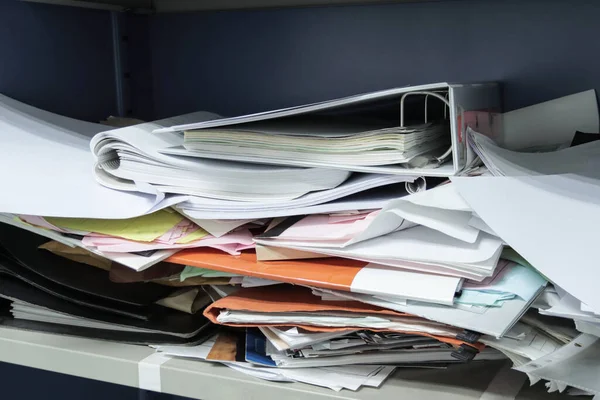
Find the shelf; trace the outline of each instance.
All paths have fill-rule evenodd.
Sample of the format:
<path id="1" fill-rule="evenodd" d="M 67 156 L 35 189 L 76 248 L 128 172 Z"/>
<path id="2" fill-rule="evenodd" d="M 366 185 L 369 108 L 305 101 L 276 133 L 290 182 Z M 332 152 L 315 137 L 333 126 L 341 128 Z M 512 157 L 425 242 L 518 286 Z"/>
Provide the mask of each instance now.
<path id="1" fill-rule="evenodd" d="M 350 4 L 365 4 L 411 2 L 435 1 L 437 0 L 20 0 L 22 1 L 89 8 L 113 11 L 121 11 L 132 10 L 138 12 L 181 12 L 219 10 L 248 9 L 259 8 L 272 8 L 302 6 L 324 6 Z"/>
<path id="2" fill-rule="evenodd" d="M 264 8 L 294 7 L 301 6 L 325 6 L 349 4 L 366 4 L 387 3 L 414 2 L 433 1 L 431 0 L 333 0 L 154 0 L 155 12 L 175 12 L 196 11 L 221 10 Z"/>
<path id="3" fill-rule="evenodd" d="M 488 362 L 454 366 L 446 370 L 430 369 L 399 369 L 379 389 L 365 388 L 355 392 L 345 390 L 338 393 L 331 390 L 298 383 L 280 383 L 264 381 L 243 374 L 222 365 L 183 359 L 172 359 L 161 365 L 161 390 L 165 393 L 205 400 L 221 400 L 225 398 L 307 400 L 332 399 L 395 400 L 399 398 L 421 400 L 443 398 L 450 400 L 481 399 L 483 393 L 499 395 L 498 390 L 511 392 L 507 398 L 516 394 L 516 390 L 525 380 L 523 375 L 508 368 L 509 364 L 505 362 Z M 138 363 L 154 352 L 150 347 L 107 342 L 49 334 L 16 330 L 0 326 L 0 361 L 127 386 L 138 387 Z M 542 385 L 531 387 L 524 385 L 519 394 L 520 399 L 541 399 L 547 396 Z M 498 386 L 499 376 L 502 384 Z"/>
<path id="4" fill-rule="evenodd" d="M 121 12 L 131 9 L 151 11 L 152 7 L 151 8 L 152 2 L 149 0 L 20 0 L 23 1 L 37 3 L 42 3 L 55 5 L 70 6 L 77 7 Z"/>

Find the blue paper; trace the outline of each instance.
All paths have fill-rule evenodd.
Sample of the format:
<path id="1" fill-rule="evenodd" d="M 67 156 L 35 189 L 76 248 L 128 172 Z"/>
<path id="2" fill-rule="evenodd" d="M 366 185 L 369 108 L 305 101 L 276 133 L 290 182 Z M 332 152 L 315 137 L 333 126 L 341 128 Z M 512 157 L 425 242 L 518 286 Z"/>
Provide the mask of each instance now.
<path id="1" fill-rule="evenodd" d="M 498 294 L 513 294 L 528 302 L 538 291 L 539 287 L 547 284 L 546 279 L 533 269 L 507 260 L 502 260 L 499 264 L 497 273 L 493 277 L 485 279 L 481 282 L 467 281 L 463 284 L 463 292 L 474 291 Z"/>
<path id="2" fill-rule="evenodd" d="M 268 356 L 266 354 L 266 338 L 258 328 L 248 328 L 246 331 L 246 342 L 245 357 L 246 361 L 255 364 L 271 367 L 276 367 L 276 363 Z"/>

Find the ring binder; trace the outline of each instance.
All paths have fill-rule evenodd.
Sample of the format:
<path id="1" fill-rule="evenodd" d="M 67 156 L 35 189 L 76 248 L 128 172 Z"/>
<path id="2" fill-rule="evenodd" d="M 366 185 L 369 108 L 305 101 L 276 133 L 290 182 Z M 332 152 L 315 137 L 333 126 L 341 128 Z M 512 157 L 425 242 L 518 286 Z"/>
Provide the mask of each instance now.
<path id="1" fill-rule="evenodd" d="M 154 130 L 156 134 L 167 135 L 182 131 L 185 135 L 184 144 L 157 150 L 162 154 L 210 159 L 231 160 L 261 164 L 340 169 L 348 171 L 385 174 L 442 177 L 458 175 L 473 157 L 463 138 L 464 112 L 486 113 L 500 109 L 500 91 L 497 83 L 469 84 L 436 83 L 425 85 L 390 89 L 305 105 L 241 116 L 173 126 Z M 444 104 L 444 109 L 438 115 L 448 121 L 448 126 L 432 125 L 407 127 L 406 122 L 411 117 L 405 109 L 405 98 L 415 95 L 425 96 L 425 122 L 431 120 L 433 110 L 428 110 L 429 98 L 434 96 Z M 400 101 L 400 125 L 395 115 L 388 114 L 397 110 L 396 102 Z M 451 147 L 441 154 L 433 156 L 449 143 Z"/>
<path id="2" fill-rule="evenodd" d="M 444 114 L 446 118 L 446 112 L 450 107 L 450 102 L 446 98 L 441 96 L 438 92 L 430 91 L 425 92 L 410 92 L 405 94 L 401 97 L 400 106 L 400 127 L 403 128 L 405 127 L 404 122 L 404 102 L 407 97 L 413 95 L 425 95 L 425 106 L 424 110 L 425 120 L 425 124 L 429 123 L 428 122 L 428 97 L 433 96 L 438 99 L 442 101 L 445 105 L 444 110 Z M 452 152 L 452 145 L 442 155 L 438 157 L 433 156 L 439 166 L 442 164 L 451 156 Z"/>

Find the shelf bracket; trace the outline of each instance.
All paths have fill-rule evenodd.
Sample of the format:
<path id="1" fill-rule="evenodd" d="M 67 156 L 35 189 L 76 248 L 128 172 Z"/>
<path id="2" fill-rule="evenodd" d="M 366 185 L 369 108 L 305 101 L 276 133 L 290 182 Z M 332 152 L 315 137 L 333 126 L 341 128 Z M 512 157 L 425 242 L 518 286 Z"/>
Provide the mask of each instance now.
<path id="1" fill-rule="evenodd" d="M 115 86 L 117 113 L 119 117 L 125 117 L 129 116 L 131 108 L 130 99 L 130 84 L 127 52 L 128 44 L 128 36 L 126 32 L 125 20 L 126 14 L 116 11 L 110 11 L 112 34 L 113 54 L 114 66 Z"/>

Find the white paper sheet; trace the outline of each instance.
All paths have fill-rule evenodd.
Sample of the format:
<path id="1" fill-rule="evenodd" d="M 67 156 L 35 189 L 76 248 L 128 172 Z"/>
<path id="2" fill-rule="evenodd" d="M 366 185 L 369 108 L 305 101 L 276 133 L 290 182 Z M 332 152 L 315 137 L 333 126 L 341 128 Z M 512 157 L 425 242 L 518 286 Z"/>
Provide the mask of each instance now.
<path id="1" fill-rule="evenodd" d="M 336 356 L 312 358 L 295 358 L 273 355 L 272 357 L 280 368 L 308 368 L 324 366 L 332 366 L 336 365 L 340 366 L 354 364 L 401 364 L 437 362 L 449 362 L 457 360 L 450 355 L 454 349 L 442 348 L 437 349 L 408 349 L 385 352 L 381 352 L 363 353 L 355 355 Z M 486 348 L 475 356 L 475 360 L 492 360 L 505 359 L 505 356 L 500 352 L 491 348 Z"/>
<path id="2" fill-rule="evenodd" d="M 222 324 L 262 324 L 269 325 L 273 324 L 282 325 L 307 325 L 333 327 L 350 327 L 370 329 L 384 329 L 401 332 L 412 333 L 427 333 L 440 336 L 454 337 L 461 331 L 451 326 L 431 321 L 409 317 L 400 317 L 388 316 L 384 317 L 371 315 L 350 315 L 340 316 L 325 314 L 312 314 L 296 312 L 282 313 L 266 313 L 247 311 L 222 310 L 217 318 L 218 322 Z"/>
<path id="3" fill-rule="evenodd" d="M 222 363 L 230 368 L 242 373 L 261 379 L 269 381 L 280 382 L 294 382 L 294 380 L 286 377 L 282 374 L 276 369 L 272 368 L 259 367 L 249 363 L 244 363 L 241 362 L 237 363 Z M 337 387 L 330 387 L 330 389 L 338 391 L 343 388 L 335 386 Z"/>
<path id="4" fill-rule="evenodd" d="M 405 199 L 398 199 L 391 202 L 383 209 L 368 229 L 350 242 L 356 243 L 401 229 L 405 229 L 417 225 L 422 225 L 440 232 L 459 240 L 469 243 L 473 243 L 476 241 L 480 231 L 468 224 L 472 214 L 468 211 L 458 211 L 429 207 L 421 206 Z"/>
<path id="5" fill-rule="evenodd" d="M 386 265 L 397 266 L 404 268 L 419 269 L 419 265 L 409 266 L 409 262 L 422 263 L 454 268 L 459 276 L 458 272 L 474 272 L 478 275 L 491 276 L 499 258 L 502 247 L 502 240 L 482 232 L 475 243 L 467 243 L 451 237 L 435 230 L 422 226 L 417 226 L 412 228 L 392 233 L 342 248 L 308 247 L 301 247 L 291 243 L 277 241 L 269 244 L 273 246 L 291 248 L 334 256 L 338 256 Z M 428 272 L 424 267 L 421 271 Z"/>
<path id="6" fill-rule="evenodd" d="M 0 95 L 0 144 L 0 158 L 4 166 L 0 171 L 0 181 L 4 187 L 0 198 L 0 212 L 7 213 L 66 217 L 101 218 L 130 218 L 148 213 L 156 204 L 157 197 L 145 194 L 125 193 L 105 188 L 97 183 L 93 177 L 93 169 L 94 159 L 89 149 L 90 134 L 106 129 L 103 125 L 86 123 L 46 112 L 23 104 L 4 96 Z"/>
<path id="7" fill-rule="evenodd" d="M 329 340 L 334 338 L 341 337 L 350 333 L 354 332 L 354 330 L 341 331 L 335 332 L 299 332 L 297 328 L 283 329 L 272 327 L 261 327 L 261 331 L 269 331 L 287 344 L 291 348 L 296 349 L 305 347 L 305 346 Z"/>
<path id="8" fill-rule="evenodd" d="M 595 336 L 600 338 L 600 322 L 598 323 L 592 323 L 584 321 L 576 320 L 575 321 L 576 329 L 580 332 Z"/>
<path id="9" fill-rule="evenodd" d="M 593 160 L 600 155 L 600 143 L 596 141 L 554 151 L 540 152 L 519 152 L 506 149 L 499 146 L 490 139 L 469 129 L 468 131 L 469 139 L 492 175 L 499 176 L 518 176 L 574 173 L 598 178 L 597 162 Z"/>
<path id="10" fill-rule="evenodd" d="M 546 146 L 556 144 L 569 143 L 576 131 L 590 133 L 599 132 L 599 117 L 595 90 L 589 90 L 583 92 L 564 97 L 508 112 L 503 114 L 503 134 L 500 141 L 503 147 L 520 150 L 538 146 Z"/>
<path id="11" fill-rule="evenodd" d="M 590 313 L 594 313 L 594 314 L 599 316 L 600 318 L 600 313 L 595 313 L 593 309 L 586 304 L 582 302 L 580 306 L 581 311 Z"/>
<path id="12" fill-rule="evenodd" d="M 299 382 L 302 382 L 325 387 L 340 386 L 347 389 L 355 391 L 359 389 L 364 383 L 368 381 L 369 377 L 367 377 L 335 371 L 329 371 L 326 366 L 321 368 L 303 368 L 284 370 L 280 370 L 282 375 Z M 381 366 L 372 366 L 373 372 L 380 370 Z"/>
<path id="13" fill-rule="evenodd" d="M 561 346 L 560 342 L 543 333 L 532 330 L 523 338 L 519 340 L 508 338 L 501 338 L 499 339 L 487 336 L 484 336 L 479 340 L 483 343 L 499 350 L 506 350 L 527 358 L 531 360 L 535 360 L 545 356 L 553 352 Z"/>
<path id="14" fill-rule="evenodd" d="M 180 212 L 189 219 L 190 219 L 210 234 L 215 237 L 220 237 L 241 226 L 254 221 L 253 219 L 229 220 L 195 219 L 190 217 L 185 211 L 186 210 L 176 209 Z"/>
<path id="15" fill-rule="evenodd" d="M 458 193 L 453 185 L 446 183 L 437 186 L 426 191 L 419 192 L 405 197 L 404 199 L 420 206 L 456 211 L 465 211 L 472 212 L 471 208 Z"/>
<path id="16" fill-rule="evenodd" d="M 495 232 L 480 218 L 478 216 L 472 215 L 471 219 L 469 221 L 469 225 L 479 230 L 487 233 L 494 236 L 497 236 Z"/>
<path id="17" fill-rule="evenodd" d="M 414 180 L 415 176 L 395 176 L 372 174 L 354 174 L 350 178 L 334 188 L 311 193 L 284 203 L 278 202 L 269 202 L 264 199 L 257 201 L 249 201 L 239 202 L 227 200 L 196 197 L 181 205 L 185 210 L 198 212 L 205 211 L 227 212 L 257 212 L 287 210 L 313 206 L 329 202 L 359 193 L 367 190 Z M 396 197 L 406 194 L 402 184 L 392 188 Z M 389 190 L 383 190 L 375 192 L 379 195 L 384 194 L 389 196 Z M 290 183 L 299 178 L 291 176 Z M 211 217 L 198 219 L 215 219 Z M 195 219 L 198 215 L 191 214 Z M 259 181 L 252 184 L 259 185 Z M 236 219 L 249 219 L 249 217 Z"/>
<path id="18" fill-rule="evenodd" d="M 566 345 L 546 356 L 519 367 L 515 369 L 548 380 L 575 387 L 596 394 L 600 393 L 600 363 L 597 362 L 600 357 L 600 338 L 591 335 L 582 334 L 567 345 Z"/>
<path id="19" fill-rule="evenodd" d="M 383 209 L 380 218 L 392 219 L 401 217 L 415 224 L 422 225 L 446 234 L 460 240 L 470 243 L 474 243 L 478 236 L 479 230 L 470 225 L 469 221 L 472 215 L 470 208 L 451 184 L 443 184 L 429 190 L 413 194 L 391 202 Z M 387 215 L 383 215 L 383 211 L 389 211 Z"/>
<path id="20" fill-rule="evenodd" d="M 217 337 L 214 337 L 198 345 L 193 346 L 177 345 L 155 345 L 151 346 L 160 352 L 164 353 L 168 355 L 181 357 L 192 358 L 206 359 L 211 350 L 215 343 Z"/>
<path id="21" fill-rule="evenodd" d="M 339 297 L 362 302 L 398 311 L 415 315 L 431 320 L 497 337 L 501 337 L 507 333 L 528 308 L 532 300 L 526 301 L 517 299 L 505 302 L 503 306 L 486 308 L 480 314 L 454 307 L 423 303 L 409 303 L 405 305 L 384 301 L 373 296 L 323 289 L 317 290 L 328 293 L 334 293 Z"/>
<path id="22" fill-rule="evenodd" d="M 600 317 L 595 314 L 596 313 L 581 311 L 581 302 L 577 299 L 568 293 L 561 293 L 560 297 L 557 295 L 553 300 L 550 307 L 539 310 L 540 314 L 589 322 L 594 323 L 600 323 Z"/>
<path id="23" fill-rule="evenodd" d="M 394 366 L 387 366 L 382 368 L 378 373 L 368 378 L 363 384 L 365 386 L 374 387 L 379 388 L 384 381 L 395 371 L 396 367 Z"/>
<path id="24" fill-rule="evenodd" d="M 128 267 L 136 271 L 142 271 L 166 259 L 177 252 L 179 250 L 158 250 L 151 255 L 146 257 L 131 253 L 123 253 L 101 252 L 94 249 L 80 246 L 98 255 Z"/>
<path id="25" fill-rule="evenodd" d="M 460 193 L 479 216 L 504 240 L 544 275 L 596 311 L 600 311 L 600 298 L 597 294 L 600 271 L 593 260 L 600 260 L 600 249 L 597 244 L 594 232 L 600 224 L 600 186 L 597 181 L 571 175 L 552 175 L 549 176 L 453 178 L 453 182 Z"/>
<path id="26" fill-rule="evenodd" d="M 356 275 L 351 283 L 350 290 L 353 292 L 381 296 L 385 296 L 401 298 L 440 304 L 452 305 L 454 300 L 455 294 L 459 290 L 461 282 L 460 278 L 441 275 L 416 273 L 418 272 L 405 271 L 389 267 L 384 267 L 379 265 L 369 264 L 361 269 Z"/>

